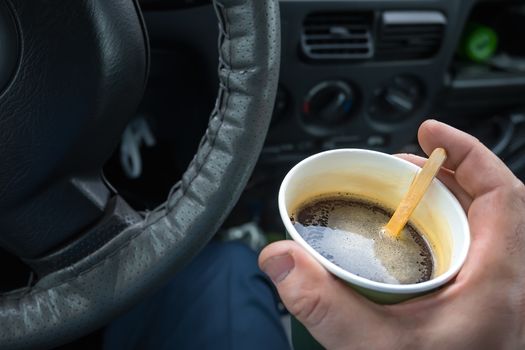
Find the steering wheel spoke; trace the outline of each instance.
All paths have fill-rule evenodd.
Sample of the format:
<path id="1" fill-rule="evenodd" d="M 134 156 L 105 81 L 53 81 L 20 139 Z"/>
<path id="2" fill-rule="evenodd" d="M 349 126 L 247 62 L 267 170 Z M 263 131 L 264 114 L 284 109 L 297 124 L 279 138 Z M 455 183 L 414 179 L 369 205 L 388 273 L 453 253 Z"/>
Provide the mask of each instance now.
<path id="1" fill-rule="evenodd" d="M 140 5 L 143 10 L 175 10 L 184 9 L 201 6 L 212 4 L 212 0 L 152 0 L 140 0 Z"/>

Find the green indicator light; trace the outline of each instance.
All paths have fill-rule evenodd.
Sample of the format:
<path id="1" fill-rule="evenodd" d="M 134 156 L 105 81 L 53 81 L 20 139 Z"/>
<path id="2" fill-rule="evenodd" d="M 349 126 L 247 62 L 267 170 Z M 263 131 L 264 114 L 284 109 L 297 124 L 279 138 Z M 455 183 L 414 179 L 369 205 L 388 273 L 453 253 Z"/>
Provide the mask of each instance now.
<path id="1" fill-rule="evenodd" d="M 492 28 L 480 24 L 470 23 L 467 28 L 462 39 L 462 43 L 460 49 L 460 53 L 465 57 L 475 62 L 482 63 L 490 59 L 496 52 L 498 44 L 498 36 Z"/>

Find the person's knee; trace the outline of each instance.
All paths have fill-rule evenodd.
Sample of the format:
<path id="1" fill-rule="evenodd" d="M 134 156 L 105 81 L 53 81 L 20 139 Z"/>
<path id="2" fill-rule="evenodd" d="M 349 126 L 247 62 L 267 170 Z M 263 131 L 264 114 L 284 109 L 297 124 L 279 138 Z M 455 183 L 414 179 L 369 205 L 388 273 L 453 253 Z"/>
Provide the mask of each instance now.
<path id="1" fill-rule="evenodd" d="M 257 264 L 257 254 L 245 244 L 239 241 L 231 241 L 227 242 L 219 243 L 220 246 L 217 249 L 217 259 L 213 262 L 218 265 L 217 267 L 227 270 L 236 277 L 244 278 L 255 275 L 263 275 Z"/>

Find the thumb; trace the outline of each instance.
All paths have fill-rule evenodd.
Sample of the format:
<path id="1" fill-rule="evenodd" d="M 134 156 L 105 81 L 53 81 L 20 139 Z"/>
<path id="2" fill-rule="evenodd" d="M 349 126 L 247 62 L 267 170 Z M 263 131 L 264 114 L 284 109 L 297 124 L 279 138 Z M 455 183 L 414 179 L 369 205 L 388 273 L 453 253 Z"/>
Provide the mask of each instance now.
<path id="1" fill-rule="evenodd" d="M 341 281 L 332 275 L 296 243 L 292 241 L 280 241 L 267 246 L 261 253 L 259 257 L 259 264 L 261 268 L 273 281 L 283 302 L 290 313 L 296 317 L 324 347 L 331 349 L 352 347 L 359 348 L 363 344 L 382 346 L 377 342 L 385 339 L 392 333 L 388 314 L 382 306 L 373 303 L 356 293 Z M 376 336 L 381 333 L 381 337 Z"/>

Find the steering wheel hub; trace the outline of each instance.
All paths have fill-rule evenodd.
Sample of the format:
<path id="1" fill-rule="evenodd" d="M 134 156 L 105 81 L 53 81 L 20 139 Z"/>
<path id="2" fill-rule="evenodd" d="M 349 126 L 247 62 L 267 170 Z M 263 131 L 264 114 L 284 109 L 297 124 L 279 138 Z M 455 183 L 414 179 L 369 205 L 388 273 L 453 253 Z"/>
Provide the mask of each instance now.
<path id="1" fill-rule="evenodd" d="M 47 253 L 91 225 L 101 216 L 107 200 L 108 193 L 98 193 L 97 200 L 85 197 L 85 184 L 100 181 L 100 169 L 118 142 L 118 136 L 137 107 L 143 92 L 147 76 L 147 53 L 146 38 L 136 4 L 131 1 L 59 1 L 50 6 L 50 2 L 39 0 L 13 1 L 13 11 L 8 11 L 6 1 L 0 4 L 0 32 L 1 59 L 0 64 L 0 85 L 11 78 L 11 82 L 0 98 L 0 163 L 2 167 L 0 174 L 0 226 L 2 230 L 0 245 L 22 258 L 33 258 Z M 3 71 L 12 71 L 19 45 L 19 68 L 13 77 Z M 13 23 L 19 23 L 20 45 L 16 44 Z"/>
<path id="2" fill-rule="evenodd" d="M 19 56 L 18 31 L 13 13 L 7 2 L 3 1 L 0 4 L 0 95 L 5 90 L 12 78 L 18 62 Z"/>

